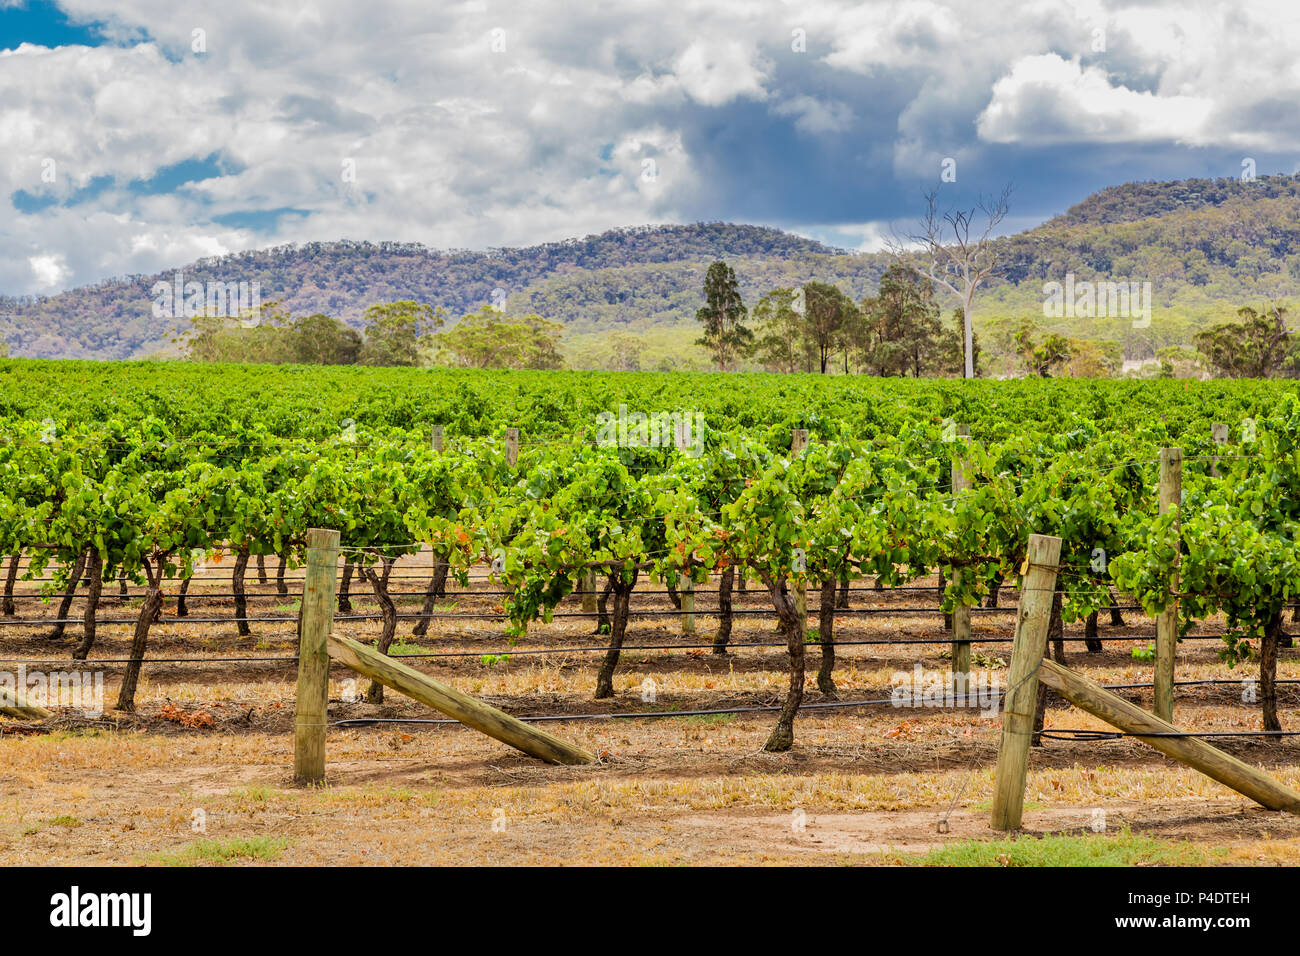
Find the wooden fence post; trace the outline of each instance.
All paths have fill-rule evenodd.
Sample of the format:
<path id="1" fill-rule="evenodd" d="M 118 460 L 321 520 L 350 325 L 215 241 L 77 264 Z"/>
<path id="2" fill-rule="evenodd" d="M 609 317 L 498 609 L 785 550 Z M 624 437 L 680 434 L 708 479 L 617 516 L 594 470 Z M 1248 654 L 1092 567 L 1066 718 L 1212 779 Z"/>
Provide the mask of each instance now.
<path id="1" fill-rule="evenodd" d="M 582 572 L 582 610 L 586 613 L 592 613 L 598 611 L 597 577 L 595 569 L 589 568 Z"/>
<path id="2" fill-rule="evenodd" d="M 681 584 L 679 591 L 682 615 L 682 633 L 689 635 L 695 633 L 695 586 L 693 581 L 687 577 Z"/>
<path id="3" fill-rule="evenodd" d="M 335 530 L 309 529 L 307 539 L 306 564 L 302 606 L 294 737 L 294 778 L 300 782 L 314 783 L 324 780 L 329 670 L 327 639 L 332 628 L 336 597 L 339 532 Z"/>
<path id="4" fill-rule="evenodd" d="M 438 454 L 442 453 L 444 445 L 444 426 L 440 425 L 434 425 L 432 431 L 432 450 Z"/>
<path id="5" fill-rule="evenodd" d="M 808 429 L 794 429 L 792 432 L 792 456 L 796 457 L 802 454 L 806 450 L 809 440 L 809 433 Z"/>
<path id="6" fill-rule="evenodd" d="M 1030 535 L 1026 562 L 1029 570 L 1023 575 L 1011 659 L 1003 702 L 1003 728 L 996 770 L 991 827 L 1008 831 L 1021 825 L 1028 760 L 1038 695 L 1038 672 L 1045 653 L 1061 546 L 1059 536 Z"/>
<path id="7" fill-rule="evenodd" d="M 1229 426 L 1227 423 L 1212 423 L 1211 428 L 1212 438 L 1215 443 L 1219 445 L 1226 445 L 1228 440 Z M 1210 470 L 1211 476 L 1217 478 L 1221 476 L 1217 468 L 1217 463 L 1219 459 L 1216 455 L 1212 460 Z"/>
<path id="8" fill-rule="evenodd" d="M 951 616 L 951 650 L 954 685 L 958 688 L 968 688 L 971 662 L 971 610 L 969 605 L 959 604 L 954 606 Z M 971 490 L 972 484 L 969 473 L 969 463 L 966 457 L 954 454 L 951 469 L 952 492 L 954 497 Z M 969 439 L 969 426 L 963 425 L 957 427 L 959 437 Z M 953 569 L 954 582 L 959 582 L 966 572 L 961 569 Z"/>
<path id="9" fill-rule="evenodd" d="M 519 430 L 516 428 L 506 428 L 505 449 L 506 459 L 508 466 L 514 467 L 517 461 L 519 448 Z"/>
<path id="10" fill-rule="evenodd" d="M 1168 722 L 1172 722 L 1174 691 L 1174 662 L 1177 646 L 1179 601 L 1172 595 L 1169 605 L 1158 617 L 1154 672 L 1154 714 Z M 1174 524 L 1175 532 L 1179 528 L 1182 491 L 1182 450 L 1177 448 L 1164 448 L 1160 453 L 1159 511 L 1162 515 L 1172 511 L 1175 515 Z M 1174 558 L 1174 571 L 1171 581 L 1172 594 L 1176 594 L 1179 586 L 1178 575 L 1179 555 Z"/>

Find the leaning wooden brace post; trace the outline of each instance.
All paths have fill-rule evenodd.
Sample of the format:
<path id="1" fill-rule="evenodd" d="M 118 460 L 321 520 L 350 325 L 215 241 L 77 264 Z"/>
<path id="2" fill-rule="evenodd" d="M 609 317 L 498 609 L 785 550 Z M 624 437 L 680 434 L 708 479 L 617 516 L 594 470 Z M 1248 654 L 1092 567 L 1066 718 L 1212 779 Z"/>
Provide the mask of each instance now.
<path id="1" fill-rule="evenodd" d="M 1172 721 L 1174 692 L 1174 661 L 1177 647 L 1179 602 L 1176 596 L 1179 587 L 1178 570 L 1180 555 L 1175 554 L 1169 605 L 1157 618 L 1157 630 L 1154 672 L 1154 714 L 1166 721 Z M 1164 448 L 1160 454 L 1159 510 L 1162 515 L 1173 512 L 1175 535 L 1179 530 L 1182 489 L 1182 450 L 1177 448 Z"/>
<path id="2" fill-rule="evenodd" d="M 1060 537 L 1033 534 L 1028 540 L 1027 572 L 1023 577 L 1005 696 L 1001 742 L 997 761 L 991 827 L 1001 830 L 1017 829 L 1021 824 L 1028 759 L 1038 695 L 1038 669 L 1045 653 L 1061 546 Z"/>
<path id="3" fill-rule="evenodd" d="M 951 617 L 952 622 L 951 635 L 952 642 L 951 649 L 954 686 L 959 689 L 968 688 L 971 659 L 971 607 L 962 603 L 954 606 Z M 973 487 L 969 473 L 969 465 L 964 448 L 961 454 L 954 452 L 951 470 L 952 493 L 955 498 Z M 969 439 L 969 426 L 961 425 L 957 429 L 958 438 Z M 953 572 L 954 583 L 960 583 L 966 571 L 955 568 Z"/>
<path id="4" fill-rule="evenodd" d="M 340 536 L 337 530 L 310 529 L 308 533 L 299 648 L 298 680 L 295 713 L 294 778 L 302 782 L 314 783 L 324 780 L 329 670 L 329 659 L 326 643 L 333 624 L 337 584 L 337 570 Z"/>
<path id="5" fill-rule="evenodd" d="M 802 622 L 802 630 L 807 633 L 807 589 L 806 582 L 794 585 L 794 595 L 796 611 Z M 805 429 L 793 429 L 792 434 L 792 457 L 801 457 L 808 447 L 809 439 L 809 431 Z"/>
<path id="6" fill-rule="evenodd" d="M 329 636 L 328 641 L 329 656 L 356 671 L 439 711 L 470 727 L 546 762 L 562 764 L 587 764 L 596 761 L 594 755 L 517 719 L 449 686 L 445 685 L 374 649 L 340 636 Z"/>
<path id="7" fill-rule="evenodd" d="M 516 428 L 506 428 L 505 447 L 506 461 L 508 466 L 514 467 L 517 461 L 519 449 L 519 430 Z"/>
<path id="8" fill-rule="evenodd" d="M 1174 759 L 1249 797 L 1268 809 L 1300 813 L 1300 794 L 1264 773 L 1197 738 L 1178 736 L 1152 736 L 1179 733 L 1176 727 L 1106 690 L 1099 685 L 1050 660 L 1043 660 L 1039 674 L 1041 681 L 1076 706 L 1127 733 Z"/>
<path id="9" fill-rule="evenodd" d="M 35 719 L 45 719 L 53 716 L 52 712 L 41 706 L 33 703 L 27 699 L 23 688 L 16 686 L 12 689 L 0 686 L 0 714 L 18 718 Z"/>

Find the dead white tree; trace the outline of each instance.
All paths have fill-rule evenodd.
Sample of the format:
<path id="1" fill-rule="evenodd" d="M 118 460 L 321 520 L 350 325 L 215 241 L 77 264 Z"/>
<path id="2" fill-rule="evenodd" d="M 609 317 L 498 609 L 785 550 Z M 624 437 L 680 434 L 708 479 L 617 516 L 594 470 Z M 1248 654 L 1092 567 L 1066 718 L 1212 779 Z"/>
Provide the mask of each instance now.
<path id="1" fill-rule="evenodd" d="M 995 199 L 980 198 L 973 209 L 939 212 L 936 190 L 926 194 L 926 212 L 921 221 L 919 233 L 908 235 L 906 242 L 895 239 L 889 243 L 889 251 L 899 262 L 915 266 L 921 274 L 948 291 L 961 303 L 964 315 L 965 378 L 974 378 L 972 309 L 975 292 L 986 280 L 997 275 L 997 252 L 992 233 L 1008 214 L 1011 188 L 1008 184 Z"/>

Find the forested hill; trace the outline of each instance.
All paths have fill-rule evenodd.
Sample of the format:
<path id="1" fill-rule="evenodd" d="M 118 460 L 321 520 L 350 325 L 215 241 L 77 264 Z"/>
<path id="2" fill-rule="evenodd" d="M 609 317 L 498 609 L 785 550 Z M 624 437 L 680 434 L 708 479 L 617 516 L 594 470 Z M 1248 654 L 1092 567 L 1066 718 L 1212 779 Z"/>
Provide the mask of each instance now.
<path id="1" fill-rule="evenodd" d="M 508 297 L 511 312 L 520 306 L 589 331 L 612 310 L 623 323 L 634 321 L 633 306 L 659 319 L 693 315 L 705 268 L 718 258 L 749 264 L 749 291 L 788 274 L 798 281 L 824 273 L 828 261 L 848 258 L 815 241 L 767 227 L 710 223 L 679 226 L 648 226 L 617 229 L 599 235 L 524 248 L 436 251 L 417 244 L 338 241 L 279 247 L 205 259 L 183 267 L 185 281 L 259 281 L 263 301 L 276 300 L 295 314 L 325 312 L 359 326 L 364 308 L 378 302 L 412 299 L 445 307 L 454 318 L 480 307 L 499 289 Z M 144 355 L 165 344 L 178 323 L 153 318 L 151 289 L 157 281 L 172 281 L 173 273 L 117 279 L 33 301 L 0 300 L 0 334 L 10 345 L 12 354 L 41 357 L 122 358 Z M 869 269 L 856 285 L 866 292 L 877 274 Z"/>
<path id="2" fill-rule="evenodd" d="M 1236 178 L 1206 179 L 1191 179 L 1169 182 L 1136 182 L 1105 188 L 1070 208 L 1062 215 L 1047 221 L 1045 227 L 1090 225 L 1127 222 L 1228 204 L 1252 203 L 1267 199 L 1300 197 L 1300 176 L 1268 176 L 1246 181 Z"/>
<path id="3" fill-rule="evenodd" d="M 871 293 L 888 262 L 886 256 L 848 253 L 773 228 L 709 223 L 620 229 L 585 238 L 515 249 L 436 251 L 416 244 L 332 242 L 280 247 L 203 260 L 184 267 L 186 281 L 259 281 L 264 301 L 278 300 L 295 315 L 324 312 L 360 326 L 363 309 L 374 303 L 408 299 L 444 306 L 453 317 L 476 309 L 503 291 L 510 314 L 535 313 L 566 324 L 569 334 L 673 327 L 694 317 L 707 264 L 723 258 L 735 268 L 747 304 L 770 289 L 816 279 L 835 282 L 856 298 Z M 1188 339 L 1190 331 L 1254 301 L 1300 299 L 1300 177 L 1276 176 L 1243 182 L 1235 178 L 1130 184 L 1104 189 L 1038 227 L 1001 241 L 1005 280 L 994 284 L 977 303 L 976 319 L 1041 312 L 1043 282 L 1074 273 L 1080 279 L 1151 282 L 1157 318 L 1146 343 L 1128 341 L 1139 333 L 1127 328 L 1114 334 L 1130 352 Z M 33 301 L 0 300 L 0 333 L 16 356 L 121 358 L 146 356 L 166 347 L 178 323 L 152 318 L 153 283 L 174 277 L 169 273 L 114 280 Z"/>

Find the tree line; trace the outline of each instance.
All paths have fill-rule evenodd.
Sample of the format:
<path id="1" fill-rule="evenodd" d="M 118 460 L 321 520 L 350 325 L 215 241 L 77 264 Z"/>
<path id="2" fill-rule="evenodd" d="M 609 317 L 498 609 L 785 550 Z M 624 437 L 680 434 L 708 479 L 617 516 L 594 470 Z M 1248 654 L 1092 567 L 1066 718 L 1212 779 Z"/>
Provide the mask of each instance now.
<path id="1" fill-rule="evenodd" d="M 708 266 L 703 285 L 704 304 L 695 315 L 703 331 L 698 341 L 719 371 L 758 367 L 771 372 L 864 374 L 882 377 L 950 377 L 964 374 L 964 311 L 960 305 L 944 317 L 933 280 L 910 264 L 897 262 L 884 271 L 875 294 L 856 300 L 835 284 L 819 281 L 771 289 L 748 309 L 734 269 L 721 259 Z M 196 317 L 180 340 L 184 356 L 192 361 L 409 367 L 436 365 L 467 368 L 564 369 L 560 342 L 565 326 L 533 314 L 512 317 L 487 304 L 449 327 L 446 310 L 407 299 L 367 307 L 361 331 L 323 312 L 295 317 L 274 301 L 239 319 Z M 1300 347 L 1284 304 L 1239 308 L 1237 321 L 1219 324 L 1196 335 L 1194 348 L 1179 346 L 1157 351 L 1156 377 L 1300 378 Z M 1124 351 L 1118 342 L 1071 338 L 1056 332 L 1044 333 L 1028 318 L 998 321 L 984 328 L 993 352 L 992 373 L 1042 377 L 1111 377 L 1121 372 Z M 985 371 L 980 339 L 972 333 L 972 365 L 977 375 Z M 612 341 L 626 332 L 606 333 Z"/>
<path id="2" fill-rule="evenodd" d="M 704 282 L 705 305 L 696 313 L 704 331 L 699 343 L 708 349 L 718 370 L 729 370 L 748 359 L 773 372 L 854 372 L 883 376 L 960 376 L 963 361 L 961 309 L 956 309 L 948 322 L 943 318 L 932 283 L 911 266 L 892 264 L 882 276 L 877 293 L 857 301 L 833 284 L 813 280 L 798 287 L 775 288 L 762 296 L 750 312 L 742 301 L 734 270 L 722 261 L 711 264 Z"/>
<path id="3" fill-rule="evenodd" d="M 768 291 L 750 310 L 744 304 L 734 270 L 722 260 L 711 264 L 702 287 L 705 303 L 696 316 L 704 332 L 697 343 L 707 348 L 718 371 L 734 370 L 747 361 L 773 372 L 843 372 L 878 376 L 945 377 L 964 374 L 964 312 L 959 305 L 945 321 L 936 298 L 935 283 L 911 265 L 896 263 L 885 271 L 876 294 L 856 302 L 836 285 L 818 281 Z M 1268 303 L 1257 309 L 1248 305 L 1238 309 L 1238 321 L 1219 324 L 1196 335 L 1195 348 L 1175 347 L 1158 350 L 1156 377 L 1300 378 L 1300 343 L 1285 305 Z M 1120 374 L 1124 351 L 1118 342 L 1073 338 L 1054 332 L 1044 334 L 1028 317 L 997 324 L 990 330 L 996 353 L 1013 361 L 1001 368 L 1032 377 L 1110 377 Z M 978 376 L 981 367 L 980 338 L 972 333 L 972 364 Z"/>
<path id="4" fill-rule="evenodd" d="M 446 330 L 447 316 L 444 309 L 409 300 L 372 305 L 364 312 L 364 327 L 360 332 L 336 318 L 320 313 L 293 317 L 276 302 L 268 303 L 235 322 L 223 317 L 196 317 L 180 342 L 185 356 L 192 361 L 408 367 L 431 365 L 477 368 L 556 369 L 564 367 L 557 345 L 562 326 L 533 315 L 510 319 L 489 305 L 462 317 L 454 326 Z"/>

